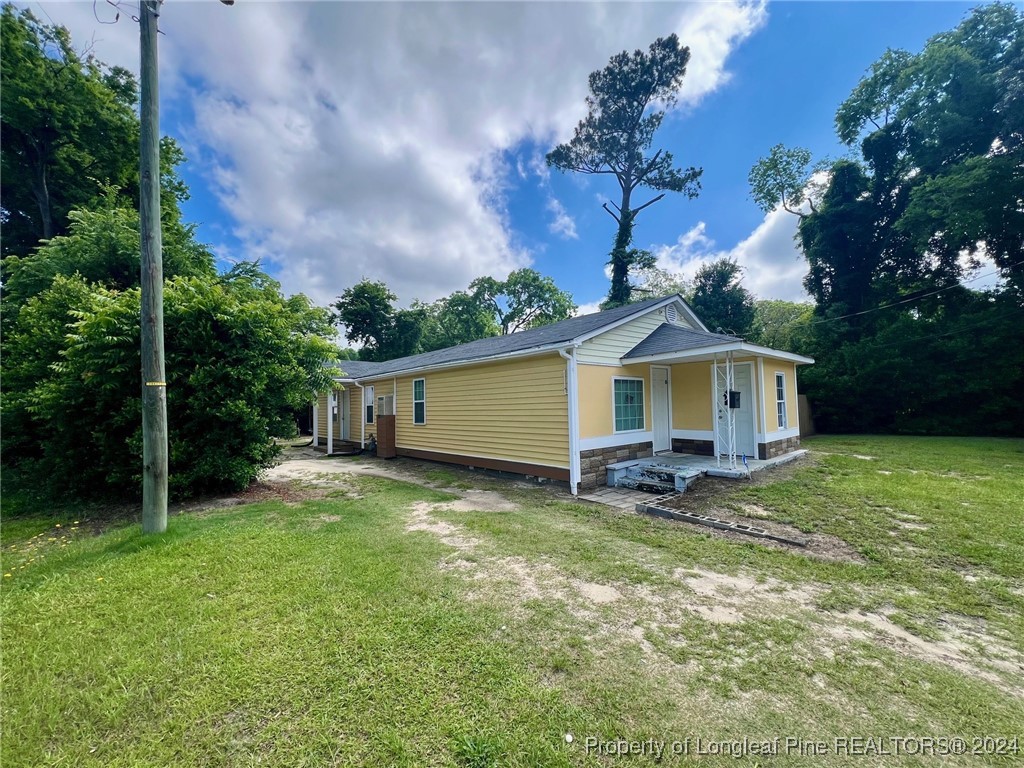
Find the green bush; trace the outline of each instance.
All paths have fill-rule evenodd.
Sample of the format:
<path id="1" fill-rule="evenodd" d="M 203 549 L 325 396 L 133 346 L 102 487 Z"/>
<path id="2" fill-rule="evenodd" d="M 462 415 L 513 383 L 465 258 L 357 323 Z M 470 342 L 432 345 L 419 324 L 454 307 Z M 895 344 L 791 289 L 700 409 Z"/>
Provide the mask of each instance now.
<path id="1" fill-rule="evenodd" d="M 328 313 L 312 306 L 303 295 L 284 299 L 277 284 L 250 264 L 221 277 L 176 276 L 166 281 L 164 297 L 171 493 L 177 497 L 211 491 L 240 489 L 249 484 L 277 453 L 272 438 L 291 434 L 294 413 L 329 383 L 323 363 L 336 355 Z M 4 345 L 4 461 L 22 480 L 60 495 L 135 497 L 141 489 L 140 289 L 117 290 L 86 281 L 82 276 L 57 275 L 49 287 L 23 304 Z"/>

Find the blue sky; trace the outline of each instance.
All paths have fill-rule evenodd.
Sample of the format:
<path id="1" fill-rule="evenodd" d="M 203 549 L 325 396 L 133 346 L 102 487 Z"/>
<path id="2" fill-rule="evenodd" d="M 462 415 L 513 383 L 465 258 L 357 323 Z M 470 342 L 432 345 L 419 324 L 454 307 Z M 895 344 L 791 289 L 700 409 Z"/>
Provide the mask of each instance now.
<path id="1" fill-rule="evenodd" d="M 223 260 L 259 257 L 289 292 L 305 292 L 322 304 L 362 277 L 386 280 L 405 303 L 417 298 L 429 300 L 467 285 L 475 277 L 528 265 L 550 275 L 588 309 L 608 290 L 603 268 L 615 224 L 600 206 L 601 195 L 616 195 L 606 179 L 546 173 L 542 154 L 569 135 L 583 113 L 587 74 L 621 49 L 645 46 L 657 36 L 676 31 L 693 56 L 679 104 L 655 139 L 683 164 L 704 167 L 702 194 L 695 201 L 672 195 L 640 214 L 634 245 L 653 249 L 662 266 L 687 277 L 706 260 L 727 255 L 745 267 L 747 286 L 763 297 L 800 299 L 803 268 L 792 241 L 793 219 L 780 211 L 765 215 L 750 201 L 746 179 L 751 165 L 775 143 L 806 146 L 818 157 L 843 154 L 833 134 L 832 115 L 870 64 L 890 46 L 919 50 L 929 36 L 958 24 L 970 6 L 964 3 L 711 2 L 696 4 L 472 4 L 238 3 L 233 7 L 171 0 L 164 5 L 161 43 L 163 130 L 179 139 L 191 160 L 184 173 L 193 193 L 184 211 Z M 36 3 L 81 42 L 91 39 L 100 58 L 137 69 L 136 29 L 133 24 L 97 25 L 90 3 Z"/>

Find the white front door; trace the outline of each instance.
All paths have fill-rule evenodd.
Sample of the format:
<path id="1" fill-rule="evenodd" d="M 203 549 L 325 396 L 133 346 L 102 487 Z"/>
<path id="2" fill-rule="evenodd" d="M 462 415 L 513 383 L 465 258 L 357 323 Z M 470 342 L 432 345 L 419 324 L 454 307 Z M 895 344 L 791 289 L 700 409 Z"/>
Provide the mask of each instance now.
<path id="1" fill-rule="evenodd" d="M 754 404 L 752 380 L 752 364 L 735 364 L 734 379 L 736 388 L 740 393 L 740 408 L 736 409 L 735 416 L 735 438 L 736 452 L 738 456 L 744 454 L 749 458 L 756 458 L 754 419 Z"/>
<path id="2" fill-rule="evenodd" d="M 341 438 L 347 441 L 350 437 L 350 390 L 344 389 L 339 396 L 340 406 Z"/>
<path id="3" fill-rule="evenodd" d="M 655 453 L 671 450 L 670 372 L 668 368 L 652 366 L 651 370 L 652 392 L 653 449 Z"/>

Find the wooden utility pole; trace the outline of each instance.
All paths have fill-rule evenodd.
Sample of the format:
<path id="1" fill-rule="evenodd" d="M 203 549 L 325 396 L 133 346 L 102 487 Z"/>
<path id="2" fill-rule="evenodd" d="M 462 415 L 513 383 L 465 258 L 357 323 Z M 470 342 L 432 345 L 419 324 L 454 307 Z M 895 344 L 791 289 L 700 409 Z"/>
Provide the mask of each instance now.
<path id="1" fill-rule="evenodd" d="M 144 533 L 163 533 L 167 526 L 168 464 L 167 409 L 164 353 L 163 310 L 163 280 L 160 191 L 158 60 L 157 46 L 160 0 L 140 0 L 141 98 L 140 216 L 141 236 L 141 344 L 142 366 L 143 488 L 142 528 Z"/>

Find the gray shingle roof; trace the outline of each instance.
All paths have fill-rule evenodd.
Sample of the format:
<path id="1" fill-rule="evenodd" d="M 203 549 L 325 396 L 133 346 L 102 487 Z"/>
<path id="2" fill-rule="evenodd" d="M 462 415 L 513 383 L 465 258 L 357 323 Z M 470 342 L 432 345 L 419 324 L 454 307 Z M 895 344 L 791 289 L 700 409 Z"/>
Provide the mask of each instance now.
<path id="1" fill-rule="evenodd" d="M 339 366 L 346 376 L 356 378 L 367 378 L 394 374 L 403 371 L 438 365 L 475 360 L 568 342 L 662 302 L 666 296 L 573 318 L 537 328 L 506 335 L 487 338 L 448 348 L 378 363 L 361 361 L 340 361 Z"/>
<path id="2" fill-rule="evenodd" d="M 739 337 L 694 330 L 667 323 L 663 323 L 626 354 L 622 358 L 635 358 L 667 352 L 672 352 L 720 344 L 728 342 L 738 342 L 743 340 Z"/>

